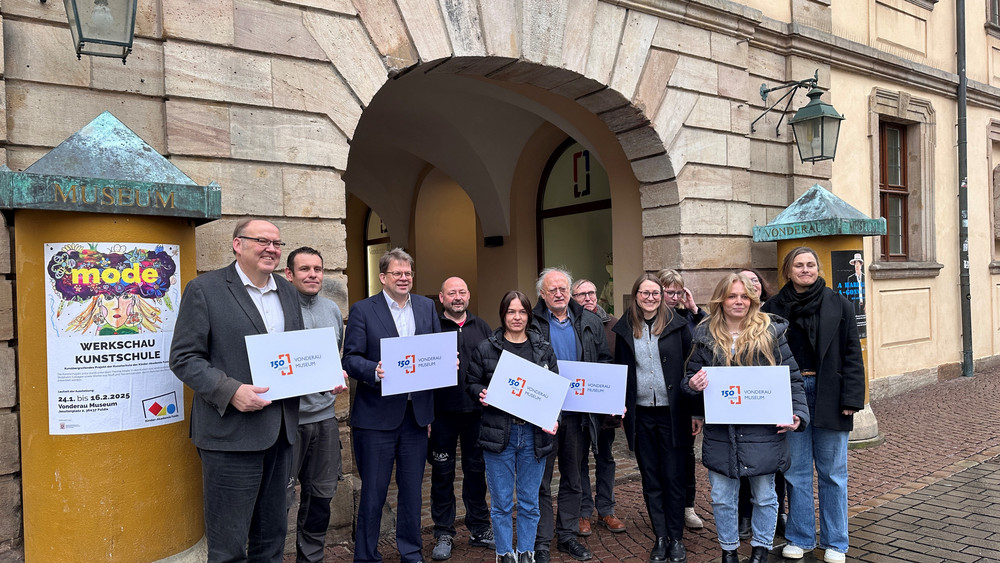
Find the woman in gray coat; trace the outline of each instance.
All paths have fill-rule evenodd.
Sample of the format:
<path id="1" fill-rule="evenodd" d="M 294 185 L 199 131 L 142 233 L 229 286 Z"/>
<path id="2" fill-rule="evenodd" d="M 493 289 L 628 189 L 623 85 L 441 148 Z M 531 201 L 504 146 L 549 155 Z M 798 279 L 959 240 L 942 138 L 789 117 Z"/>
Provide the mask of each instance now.
<path id="1" fill-rule="evenodd" d="M 682 386 L 687 393 L 700 394 L 708 387 L 709 379 L 704 366 L 770 366 L 783 365 L 789 367 L 792 404 L 792 423 L 775 425 L 757 424 L 705 424 L 702 461 L 709 470 L 713 510 L 724 563 L 739 563 L 738 505 L 739 479 L 746 476 L 750 479 L 753 506 L 752 525 L 752 556 L 749 563 L 765 563 L 772 545 L 777 515 L 777 499 L 774 488 L 774 473 L 787 469 L 791 460 L 784 432 L 802 429 L 809 422 L 802 379 L 784 337 L 787 321 L 761 312 L 759 298 L 746 275 L 732 273 L 723 278 L 716 287 L 709 305 L 709 317 L 696 328 L 691 354 Z"/>

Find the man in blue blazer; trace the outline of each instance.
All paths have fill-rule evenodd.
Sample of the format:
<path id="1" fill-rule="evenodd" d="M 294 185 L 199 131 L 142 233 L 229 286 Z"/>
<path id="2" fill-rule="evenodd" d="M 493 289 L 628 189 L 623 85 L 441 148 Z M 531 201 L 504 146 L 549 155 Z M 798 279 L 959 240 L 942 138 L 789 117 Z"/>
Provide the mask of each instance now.
<path id="1" fill-rule="evenodd" d="M 356 533 L 354 562 L 358 563 L 379 562 L 383 560 L 377 549 L 383 507 L 385 503 L 394 462 L 397 466 L 397 507 L 396 540 L 402 563 L 422 562 L 421 518 L 422 482 L 427 450 L 428 428 L 434 417 L 433 391 L 383 396 L 380 339 L 440 332 L 440 325 L 433 302 L 426 297 L 410 294 L 413 282 L 413 258 L 401 249 L 397 248 L 384 253 L 379 262 L 379 278 L 384 291 L 356 303 L 351 307 L 344 339 L 343 365 L 349 376 L 358 381 L 350 419 L 356 464 L 362 481 Z"/>
<path id="2" fill-rule="evenodd" d="M 205 523 L 209 562 L 243 560 L 281 562 L 286 531 L 286 487 L 292 464 L 292 448 L 298 423 L 298 397 L 271 402 L 259 396 L 269 389 L 253 385 L 244 336 L 303 329 L 303 323 L 296 288 L 272 272 L 280 263 L 282 242 L 278 228 L 266 220 L 244 219 L 237 223 L 231 244 L 237 260 L 228 266 L 193 278 L 186 286 L 180 305 L 168 362 L 175 375 L 195 392 L 190 415 L 190 435 L 202 461 Z"/>

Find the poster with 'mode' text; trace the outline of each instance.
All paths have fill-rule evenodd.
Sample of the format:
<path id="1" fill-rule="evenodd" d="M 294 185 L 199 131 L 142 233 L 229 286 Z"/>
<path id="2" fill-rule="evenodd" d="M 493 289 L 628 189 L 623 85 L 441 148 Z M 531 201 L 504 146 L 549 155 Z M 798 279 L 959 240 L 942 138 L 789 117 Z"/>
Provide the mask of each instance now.
<path id="1" fill-rule="evenodd" d="M 183 421 L 183 386 L 168 368 L 168 357 L 180 296 L 179 246 L 149 243 L 70 242 L 45 244 L 45 298 L 49 431 L 53 435 L 87 434 L 131 430 Z"/>

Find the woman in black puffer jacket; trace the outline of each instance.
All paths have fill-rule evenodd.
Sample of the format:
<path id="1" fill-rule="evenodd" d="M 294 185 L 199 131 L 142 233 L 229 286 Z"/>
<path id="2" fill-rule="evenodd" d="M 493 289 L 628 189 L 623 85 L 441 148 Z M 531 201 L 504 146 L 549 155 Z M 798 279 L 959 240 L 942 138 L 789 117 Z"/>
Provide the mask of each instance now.
<path id="1" fill-rule="evenodd" d="M 774 487 L 774 473 L 788 469 L 790 458 L 785 432 L 803 429 L 809 419 L 801 375 L 784 336 L 788 323 L 783 319 L 760 312 L 759 296 L 745 275 L 733 273 L 723 278 L 717 286 L 709 305 L 710 316 L 696 328 L 683 386 L 686 392 L 700 394 L 708 387 L 708 376 L 703 367 L 720 366 L 785 366 L 789 367 L 793 418 L 792 424 L 705 424 L 702 461 L 709 470 L 713 510 L 724 563 L 740 563 L 736 552 L 739 545 L 737 509 L 740 477 L 749 477 L 752 491 L 752 556 L 749 563 L 766 563 L 772 545 L 777 516 L 777 498 Z"/>
<path id="2" fill-rule="evenodd" d="M 543 429 L 489 405 L 487 397 L 487 390 L 502 353 L 506 351 L 557 373 L 556 358 L 551 345 L 536 331 L 527 329 L 531 326 L 531 303 L 520 291 L 510 291 L 501 300 L 500 311 L 501 326 L 474 351 L 467 376 L 468 392 L 484 406 L 481 422 L 479 441 L 485 460 L 487 481 L 491 496 L 491 517 L 496 547 L 496 561 L 506 563 L 532 563 L 534 555 L 534 545 L 540 513 L 538 499 L 546 458 L 554 449 L 554 435 L 558 427 L 551 430 Z M 517 555 L 513 548 L 513 506 L 515 489 L 518 503 L 517 532 Z"/>

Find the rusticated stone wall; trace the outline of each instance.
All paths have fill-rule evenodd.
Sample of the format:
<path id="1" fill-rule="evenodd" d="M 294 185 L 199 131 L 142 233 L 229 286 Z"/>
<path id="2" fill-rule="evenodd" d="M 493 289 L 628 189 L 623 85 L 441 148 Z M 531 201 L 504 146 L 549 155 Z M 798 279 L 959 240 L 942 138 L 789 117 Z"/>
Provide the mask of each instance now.
<path id="1" fill-rule="evenodd" d="M 723 0 L 590 1 L 576 0 L 139 0 L 134 51 L 124 68 L 118 60 L 74 56 L 61 1 L 1 0 L 0 158 L 12 169 L 22 170 L 104 110 L 110 111 L 201 185 L 216 180 L 222 187 L 223 219 L 198 228 L 198 271 L 220 268 L 233 258 L 227 242 L 234 222 L 244 214 L 273 217 L 291 248 L 305 243 L 324 251 L 329 283 L 326 290 L 346 311 L 345 180 L 351 140 L 368 104 L 387 80 L 414 65 L 427 64 L 428 72 L 460 74 L 534 86 L 558 95 L 598 116 L 618 138 L 641 188 L 644 269 L 682 266 L 698 296 L 706 295 L 714 271 L 774 260 L 774 247 L 750 243 L 751 226 L 766 223 L 804 188 L 830 176 L 830 166 L 797 164 L 786 136 L 775 139 L 771 117 L 752 135 L 748 124 L 759 112 L 758 84 L 808 76 L 819 67 L 821 84 L 829 85 L 829 65 L 781 53 L 782 27 L 751 8 Z M 0 551 L 19 544 L 21 525 L 14 349 L 8 343 L 14 340 L 9 242 L 6 229 L 0 235 L 0 517 Z M 349 531 L 354 504 L 338 496 L 334 526 Z M 345 471 L 352 469 L 349 433 L 344 430 Z"/>

